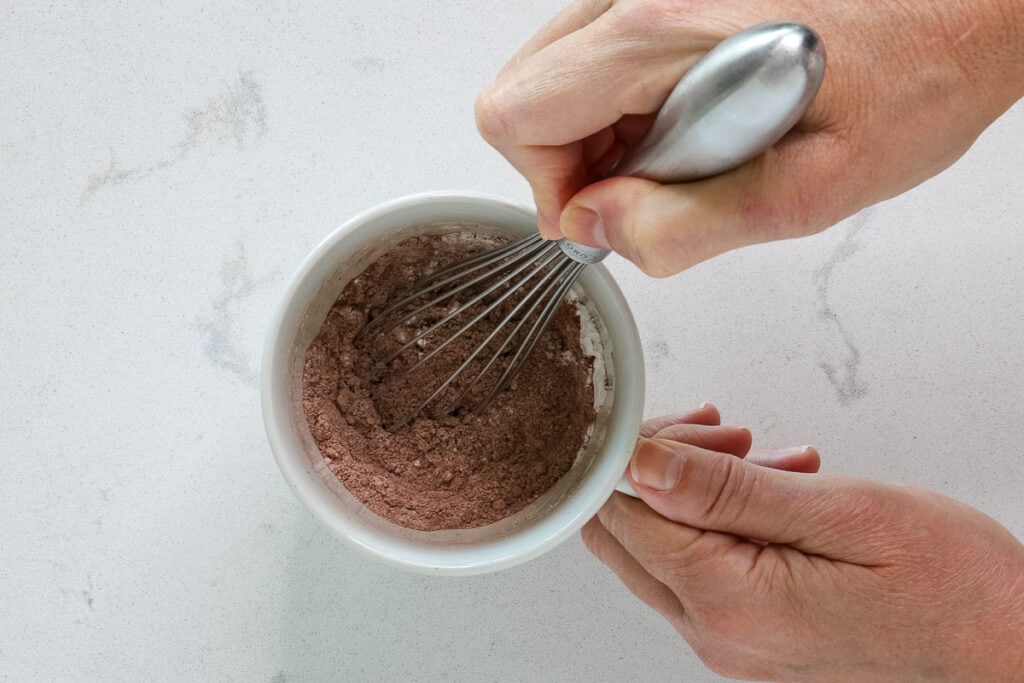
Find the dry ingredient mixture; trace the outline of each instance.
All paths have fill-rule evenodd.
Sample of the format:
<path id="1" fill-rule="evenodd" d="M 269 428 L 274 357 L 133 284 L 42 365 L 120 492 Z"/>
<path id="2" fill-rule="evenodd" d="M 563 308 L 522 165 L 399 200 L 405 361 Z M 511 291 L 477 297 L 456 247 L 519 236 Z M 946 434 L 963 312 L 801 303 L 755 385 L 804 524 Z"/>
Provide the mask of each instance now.
<path id="1" fill-rule="evenodd" d="M 586 440 L 595 416 L 592 361 L 581 349 L 580 321 L 574 305 L 563 303 L 551 327 L 547 330 L 516 380 L 485 410 L 467 422 L 453 415 L 428 410 L 394 434 L 383 429 L 416 400 L 427 397 L 450 372 L 453 360 L 465 358 L 496 324 L 488 317 L 475 324 L 472 335 L 461 337 L 395 388 L 381 392 L 379 381 L 386 385 L 421 352 L 415 348 L 399 357 L 380 378 L 373 378 L 374 360 L 382 357 L 380 346 L 353 339 L 373 313 L 423 276 L 494 244 L 464 232 L 408 238 L 377 260 L 345 287 L 307 351 L 303 379 L 303 405 L 312 435 L 331 470 L 351 493 L 377 514 L 401 526 L 427 531 L 482 526 L 512 515 L 550 488 L 569 468 Z M 410 330 L 396 329 L 393 334 L 399 345 L 409 338 Z"/>

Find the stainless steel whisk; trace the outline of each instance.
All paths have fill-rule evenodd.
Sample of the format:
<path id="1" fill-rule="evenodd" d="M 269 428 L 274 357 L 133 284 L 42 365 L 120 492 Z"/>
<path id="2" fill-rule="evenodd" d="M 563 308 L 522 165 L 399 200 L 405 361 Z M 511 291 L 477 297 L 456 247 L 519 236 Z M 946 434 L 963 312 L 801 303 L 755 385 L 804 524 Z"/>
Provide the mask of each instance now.
<path id="1" fill-rule="evenodd" d="M 559 305 L 584 267 L 602 260 L 610 252 L 566 240 L 546 241 L 536 234 L 473 256 L 427 276 L 377 315 L 359 332 L 358 341 L 377 350 L 388 347 L 381 342 L 393 331 L 445 306 L 437 320 L 424 321 L 414 335 L 377 355 L 372 377 L 378 382 L 395 360 L 423 347 L 428 337 L 448 333 L 377 389 L 387 392 L 445 351 L 455 339 L 474 332 L 474 327 L 489 317 L 496 325 L 438 386 L 387 428 L 395 430 L 409 423 L 429 405 L 447 393 L 443 414 L 461 410 L 464 418 L 480 412 L 515 378 L 557 313 Z M 816 93 L 824 76 L 825 54 L 819 38 L 810 28 L 797 22 L 777 21 L 757 25 L 732 36 L 713 48 L 685 74 L 664 103 L 645 138 L 627 152 L 609 175 L 637 176 L 661 182 L 681 182 L 712 176 L 732 169 L 756 157 L 781 138 L 799 120 Z M 461 377 L 488 348 L 490 355 L 473 377 Z M 497 375 L 489 390 L 477 388 L 483 378 L 494 370 Z M 459 318 L 478 303 L 484 308 L 463 323 Z"/>

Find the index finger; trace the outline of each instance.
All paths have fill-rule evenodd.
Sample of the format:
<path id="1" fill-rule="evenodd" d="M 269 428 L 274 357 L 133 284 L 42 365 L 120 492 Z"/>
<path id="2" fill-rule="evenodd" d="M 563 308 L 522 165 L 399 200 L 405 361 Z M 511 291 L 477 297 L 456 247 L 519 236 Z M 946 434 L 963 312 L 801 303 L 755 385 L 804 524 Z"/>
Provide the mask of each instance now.
<path id="1" fill-rule="evenodd" d="M 500 150 L 512 147 L 557 146 L 580 140 L 618 121 L 624 115 L 654 112 L 684 72 L 722 37 L 636 26 L 614 7 L 589 24 L 559 39 L 512 66 L 482 92 L 476 104 L 477 125 L 485 139 Z"/>
<path id="2" fill-rule="evenodd" d="M 586 144 L 615 155 L 614 142 L 620 131 L 608 136 L 608 132 L 633 114 L 645 114 L 655 111 L 684 72 L 722 37 L 711 30 L 652 27 L 648 17 L 638 17 L 615 4 L 583 27 L 564 35 L 527 56 L 516 58 L 478 98 L 475 107 L 476 123 L 481 135 L 523 175 L 533 190 L 541 233 L 550 238 L 560 237 L 559 217 L 567 201 L 590 181 L 585 156 Z M 538 39 L 537 44 L 574 24 L 568 19 Z"/>
<path id="3" fill-rule="evenodd" d="M 640 436 L 647 438 L 653 437 L 658 432 L 664 429 L 677 424 L 693 424 L 715 426 L 720 425 L 720 414 L 716 407 L 710 403 L 705 402 L 699 408 L 678 414 L 666 415 L 647 419 L 642 422 L 640 429 Z"/>

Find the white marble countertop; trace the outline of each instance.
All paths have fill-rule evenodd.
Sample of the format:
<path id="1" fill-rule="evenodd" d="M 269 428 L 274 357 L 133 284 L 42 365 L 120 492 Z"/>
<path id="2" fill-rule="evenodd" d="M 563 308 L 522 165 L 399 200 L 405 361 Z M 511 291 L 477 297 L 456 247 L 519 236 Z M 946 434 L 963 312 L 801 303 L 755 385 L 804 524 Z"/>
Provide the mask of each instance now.
<path id="1" fill-rule="evenodd" d="M 529 201 L 526 184 L 476 136 L 472 100 L 505 60 L 561 4 L 536 0 L 487 5 L 476 2 L 262 3 L 155 2 L 39 3 L 14 1 L 0 13 L 0 678 L 101 680 L 715 680 L 661 619 L 629 594 L 575 539 L 525 566 L 490 576 L 445 580 L 402 573 L 354 554 L 317 524 L 285 486 L 267 446 L 258 404 L 257 364 L 268 316 L 293 268 L 326 233 L 360 210 L 397 195 L 432 189 L 469 189 Z M 1024 350 L 1024 166 L 1024 106 L 1018 105 L 993 126 L 953 169 L 902 197 L 871 209 L 818 237 L 735 252 L 666 281 L 649 281 L 622 260 L 609 260 L 635 310 L 647 352 L 650 414 L 716 401 L 727 421 L 748 425 L 762 445 L 817 444 L 827 470 L 926 485 L 978 507 L 1024 537 Z"/>

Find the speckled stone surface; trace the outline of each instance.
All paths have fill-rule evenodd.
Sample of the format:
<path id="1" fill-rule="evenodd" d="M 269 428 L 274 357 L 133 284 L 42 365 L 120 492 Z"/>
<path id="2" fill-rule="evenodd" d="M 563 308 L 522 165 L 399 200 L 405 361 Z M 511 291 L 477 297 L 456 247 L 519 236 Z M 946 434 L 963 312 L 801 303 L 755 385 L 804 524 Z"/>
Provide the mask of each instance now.
<path id="1" fill-rule="evenodd" d="M 186 2 L 8 3 L 0 13 L 0 458 L 0 676 L 18 680 L 559 680 L 716 681 L 667 626 L 627 592 L 575 539 L 525 566 L 490 576 L 445 581 L 402 573 L 354 554 L 313 521 L 285 486 L 266 444 L 258 403 L 258 359 L 269 314 L 291 272 L 321 237 L 353 214 L 391 197 L 428 189 L 468 189 L 529 201 L 526 184 L 475 133 L 473 96 L 558 5 L 538 0 L 492 5 L 475 2 L 206 3 Z M 1024 381 L 1024 191 L 1024 106 L 1018 105 L 993 126 L 953 169 L 904 196 L 874 208 L 815 238 L 745 249 L 663 281 L 650 281 L 621 259 L 608 259 L 635 311 L 647 352 L 650 414 L 715 402 L 727 421 L 750 426 L 761 445 L 818 445 L 827 470 L 925 485 L 976 505 L 1024 537 Z"/>

